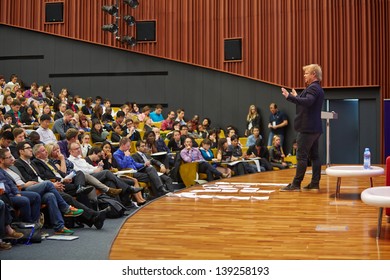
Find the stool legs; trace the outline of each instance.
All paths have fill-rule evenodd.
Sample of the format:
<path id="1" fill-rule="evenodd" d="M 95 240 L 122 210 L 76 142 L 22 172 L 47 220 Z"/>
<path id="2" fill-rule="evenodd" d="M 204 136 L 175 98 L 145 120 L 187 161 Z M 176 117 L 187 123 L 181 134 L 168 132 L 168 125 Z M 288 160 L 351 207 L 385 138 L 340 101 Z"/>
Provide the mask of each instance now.
<path id="1" fill-rule="evenodd" d="M 339 177 L 337 178 L 336 191 L 336 198 L 339 198 L 340 194 L 341 179 L 341 177 Z"/>
<path id="2" fill-rule="evenodd" d="M 378 220 L 377 233 L 377 237 L 375 238 L 379 238 L 381 233 L 382 216 L 383 214 L 383 207 L 380 207 L 379 209 Z"/>

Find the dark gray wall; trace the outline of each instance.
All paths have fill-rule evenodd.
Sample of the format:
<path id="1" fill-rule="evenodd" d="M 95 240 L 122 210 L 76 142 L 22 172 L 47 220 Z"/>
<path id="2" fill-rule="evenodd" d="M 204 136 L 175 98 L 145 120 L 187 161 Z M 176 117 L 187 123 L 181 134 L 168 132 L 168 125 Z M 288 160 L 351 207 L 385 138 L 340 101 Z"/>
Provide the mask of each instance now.
<path id="1" fill-rule="evenodd" d="M 140 104 L 154 104 L 163 103 L 168 104 L 163 113 L 180 108 L 185 110 L 187 119 L 196 114 L 210 118 L 213 126 L 225 128 L 229 124 L 236 125 L 242 135 L 245 128 L 245 120 L 249 105 L 254 104 L 259 108 L 263 121 L 263 127 L 267 127 L 269 112 L 268 106 L 272 102 L 277 103 L 280 110 L 284 111 L 289 117 L 290 124 L 287 134 L 285 150 L 289 150 L 295 134 L 292 123 L 295 113 L 295 106 L 285 101 L 281 94 L 280 87 L 220 72 L 162 59 L 73 40 L 0 25 L 0 35 L 3 41 L 0 45 L 0 73 L 7 77 L 16 72 L 28 86 L 33 80 L 40 84 L 48 82 L 52 84 L 54 92 L 58 93 L 64 86 L 72 93 L 86 97 L 99 95 L 111 99 L 112 103 L 123 103 L 127 101 L 135 101 Z M 373 162 L 379 161 L 379 128 L 365 121 L 373 118 L 379 125 L 379 89 L 339 89 L 325 90 L 327 99 L 361 98 L 374 100 L 373 104 L 361 103 L 364 109 L 360 110 L 359 126 L 374 132 L 375 137 L 368 137 L 365 132 L 361 133 L 360 145 L 378 148 L 373 153 Z M 25 55 L 42 55 L 44 59 L 26 59 Z M 62 74 L 72 74 L 64 77 L 50 77 Z M 263 134 L 267 139 L 269 131 L 265 130 Z M 321 148 L 324 155 L 324 143 Z M 103 73 L 108 75 L 96 76 Z"/>

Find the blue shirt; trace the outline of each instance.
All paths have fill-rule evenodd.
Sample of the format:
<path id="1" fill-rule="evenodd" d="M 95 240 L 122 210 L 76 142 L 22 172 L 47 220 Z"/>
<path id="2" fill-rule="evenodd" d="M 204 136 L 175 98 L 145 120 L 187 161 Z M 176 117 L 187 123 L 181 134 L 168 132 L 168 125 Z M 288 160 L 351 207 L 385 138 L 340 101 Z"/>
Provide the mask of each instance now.
<path id="1" fill-rule="evenodd" d="M 164 119 L 162 115 L 163 114 L 158 114 L 154 111 L 150 113 L 149 116 L 152 120 L 154 122 L 162 122 Z"/>
<path id="2" fill-rule="evenodd" d="M 144 166 L 144 164 L 139 163 L 135 161 L 134 160 L 131 156 L 126 156 L 124 152 L 122 150 L 118 149 L 113 155 L 118 164 L 118 166 L 122 169 L 130 168 L 133 169 L 137 170 L 143 168 Z"/>

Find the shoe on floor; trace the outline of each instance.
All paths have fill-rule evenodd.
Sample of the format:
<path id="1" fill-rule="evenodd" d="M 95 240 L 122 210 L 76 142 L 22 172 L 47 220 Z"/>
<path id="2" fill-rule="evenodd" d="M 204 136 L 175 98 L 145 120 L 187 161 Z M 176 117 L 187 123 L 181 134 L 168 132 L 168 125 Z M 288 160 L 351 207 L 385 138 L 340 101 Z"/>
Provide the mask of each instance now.
<path id="1" fill-rule="evenodd" d="M 13 232 L 9 234 L 8 234 L 3 238 L 6 239 L 11 239 L 16 240 L 21 238 L 25 235 L 22 233 L 15 231 L 14 229 Z"/>
<path id="2" fill-rule="evenodd" d="M 54 233 L 56 235 L 73 235 L 74 231 L 71 230 L 65 227 L 63 227 L 63 228 L 59 230 Z"/>
<path id="3" fill-rule="evenodd" d="M 0 242 L 0 251 L 4 250 L 8 250 L 12 248 L 12 245 L 10 243 L 4 242 Z"/>
<path id="4" fill-rule="evenodd" d="M 77 217 L 83 214 L 84 210 L 82 209 L 78 209 L 72 206 L 70 206 L 68 210 L 69 211 L 64 214 L 64 217 Z"/>
<path id="5" fill-rule="evenodd" d="M 310 183 L 310 184 L 304 187 L 303 186 L 303 190 L 307 191 L 311 191 L 311 190 L 315 191 L 319 191 L 319 186 L 318 184 L 314 184 Z"/>
<path id="6" fill-rule="evenodd" d="M 300 191 L 300 187 L 296 186 L 291 185 L 293 184 L 289 184 L 286 186 L 281 188 L 279 191 L 283 192 L 292 191 L 298 192 Z"/>

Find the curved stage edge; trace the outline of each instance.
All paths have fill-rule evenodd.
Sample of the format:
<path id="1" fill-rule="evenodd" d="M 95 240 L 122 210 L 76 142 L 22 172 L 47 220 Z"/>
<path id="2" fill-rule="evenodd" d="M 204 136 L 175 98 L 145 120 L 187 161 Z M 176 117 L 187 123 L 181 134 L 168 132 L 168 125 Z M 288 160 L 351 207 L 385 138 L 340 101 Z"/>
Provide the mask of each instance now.
<path id="1" fill-rule="evenodd" d="M 217 182 L 240 183 L 260 183 L 260 186 L 250 186 L 264 190 L 275 191 L 268 194 L 240 192 L 236 193 L 203 192 L 196 195 L 238 196 L 242 199 L 247 196 L 269 196 L 269 200 L 228 200 L 212 198 L 185 198 L 164 196 L 144 206 L 130 216 L 123 225 L 111 247 L 109 259 L 118 260 L 137 260 L 141 259 L 152 260 L 218 260 L 297 259 L 315 260 L 320 259 L 390 259 L 390 224 L 383 220 L 381 237 L 376 243 L 377 208 L 364 205 L 360 199 L 360 193 L 369 186 L 369 178 L 343 178 L 340 198 L 335 198 L 336 182 L 338 178 L 322 175 L 319 191 L 295 192 L 279 192 L 280 184 L 289 184 L 295 173 L 295 169 L 266 172 L 220 180 Z M 384 185 L 385 175 L 373 178 L 375 187 Z M 180 191 L 179 193 L 204 189 L 200 184 Z M 306 174 L 302 187 L 310 182 L 311 174 Z"/>

